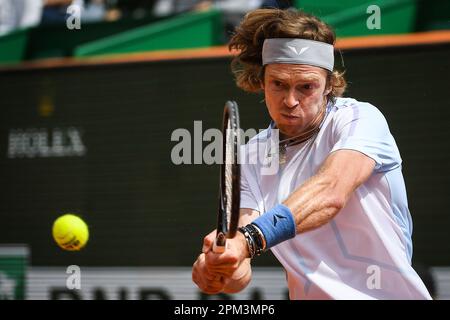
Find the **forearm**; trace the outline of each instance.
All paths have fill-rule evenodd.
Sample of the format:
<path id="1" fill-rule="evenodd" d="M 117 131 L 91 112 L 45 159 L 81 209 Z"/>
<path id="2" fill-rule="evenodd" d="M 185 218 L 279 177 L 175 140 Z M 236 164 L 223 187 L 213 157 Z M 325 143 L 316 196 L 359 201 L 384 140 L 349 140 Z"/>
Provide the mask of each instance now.
<path id="1" fill-rule="evenodd" d="M 283 203 L 286 206 L 290 209 L 294 217 L 297 233 L 303 232 L 320 227 L 332 219 L 345 204 L 346 198 L 337 185 L 338 178 L 328 174 L 320 173 L 305 182 L 302 186 L 292 193 Z"/>
<path id="2" fill-rule="evenodd" d="M 252 235 L 250 243 L 257 243 L 251 253 L 256 254 L 261 253 L 261 248 L 266 250 L 282 242 L 295 237 L 296 234 L 319 227 L 330 221 L 343 208 L 355 189 L 368 179 L 373 171 L 375 164 L 374 160 L 357 151 L 349 150 L 340 150 L 329 155 L 318 172 L 299 187 L 281 204 L 277 205 L 255 220 L 247 228 Z"/>
<path id="3" fill-rule="evenodd" d="M 317 174 L 309 179 L 286 199 L 283 204 L 289 208 L 293 215 L 295 223 L 296 231 L 298 233 L 317 228 L 331 220 L 345 205 L 349 198 L 360 185 L 369 178 L 373 171 L 375 164 L 374 160 L 357 151 L 349 150 L 341 150 L 333 153 L 327 158 Z"/>

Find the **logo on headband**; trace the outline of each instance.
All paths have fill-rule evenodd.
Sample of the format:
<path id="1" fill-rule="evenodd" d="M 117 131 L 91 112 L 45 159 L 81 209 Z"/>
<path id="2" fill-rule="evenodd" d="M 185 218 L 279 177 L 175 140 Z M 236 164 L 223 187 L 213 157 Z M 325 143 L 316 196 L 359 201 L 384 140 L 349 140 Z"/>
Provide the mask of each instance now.
<path id="1" fill-rule="evenodd" d="M 305 47 L 301 48 L 300 52 L 298 52 L 296 47 L 290 46 L 288 45 L 286 46 L 296 54 L 299 56 L 305 52 L 305 51 L 309 49 L 309 47 Z"/>

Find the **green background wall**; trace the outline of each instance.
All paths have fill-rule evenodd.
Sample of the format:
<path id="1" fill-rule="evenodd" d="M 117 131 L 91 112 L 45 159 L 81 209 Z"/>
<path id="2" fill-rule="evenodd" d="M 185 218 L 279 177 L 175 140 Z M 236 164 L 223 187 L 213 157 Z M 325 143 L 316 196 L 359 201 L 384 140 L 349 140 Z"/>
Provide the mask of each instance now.
<path id="1" fill-rule="evenodd" d="M 215 226 L 219 167 L 204 165 L 172 165 L 170 158 L 171 150 L 176 143 L 169 140 L 174 129 L 185 128 L 193 133 L 195 120 L 203 120 L 203 129 L 219 127 L 223 104 L 229 98 L 239 102 L 241 113 L 241 123 L 244 128 L 265 128 L 269 122 L 261 96 L 246 94 L 238 90 L 233 83 L 228 58 L 136 63 L 110 65 L 10 71 L 0 72 L 0 211 L 0 243 L 25 243 L 31 246 L 31 265 L 60 265 L 77 264 L 87 266 L 191 265 L 201 248 L 202 236 Z M 343 51 L 349 84 L 348 96 L 371 102 L 380 108 L 385 115 L 398 144 L 404 161 L 404 172 L 414 224 L 414 258 L 429 265 L 450 265 L 450 217 L 447 203 L 450 178 L 448 166 L 450 133 L 448 96 L 450 65 L 450 45 L 388 49 Z M 84 156 L 58 157 L 8 157 L 9 133 L 17 129 L 53 132 L 76 128 L 86 149 Z M 84 250 L 76 253 L 64 252 L 55 245 L 51 237 L 52 221 L 65 212 L 78 213 L 90 224 L 91 240 Z M 277 265 L 274 258 L 268 255 L 257 259 L 256 265 Z"/>

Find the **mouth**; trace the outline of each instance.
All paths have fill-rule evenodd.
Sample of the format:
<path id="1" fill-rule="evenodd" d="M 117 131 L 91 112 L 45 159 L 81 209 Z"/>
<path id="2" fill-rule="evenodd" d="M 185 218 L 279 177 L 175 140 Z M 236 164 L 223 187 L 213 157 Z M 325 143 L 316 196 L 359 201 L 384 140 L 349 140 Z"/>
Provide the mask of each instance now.
<path id="1" fill-rule="evenodd" d="M 285 114 L 280 114 L 285 118 L 290 119 L 295 119 L 293 120 L 297 119 L 300 119 L 300 116 L 291 115 Z"/>

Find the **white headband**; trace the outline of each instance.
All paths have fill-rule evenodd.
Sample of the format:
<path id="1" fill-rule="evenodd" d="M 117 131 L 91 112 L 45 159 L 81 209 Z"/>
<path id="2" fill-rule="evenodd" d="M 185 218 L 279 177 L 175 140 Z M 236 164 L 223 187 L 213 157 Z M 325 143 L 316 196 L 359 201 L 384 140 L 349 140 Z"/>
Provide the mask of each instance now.
<path id="1" fill-rule="evenodd" d="M 334 63 L 334 49 L 333 45 L 326 43 L 312 40 L 293 38 L 273 38 L 271 39 L 265 39 L 262 51 L 262 55 L 263 65 L 274 63 L 297 64 L 305 64 L 324 68 L 330 71 L 333 71 Z"/>

